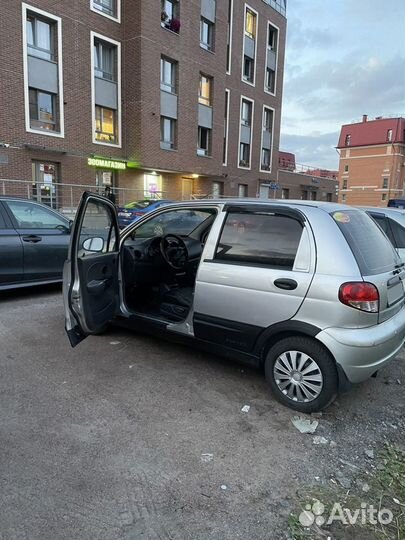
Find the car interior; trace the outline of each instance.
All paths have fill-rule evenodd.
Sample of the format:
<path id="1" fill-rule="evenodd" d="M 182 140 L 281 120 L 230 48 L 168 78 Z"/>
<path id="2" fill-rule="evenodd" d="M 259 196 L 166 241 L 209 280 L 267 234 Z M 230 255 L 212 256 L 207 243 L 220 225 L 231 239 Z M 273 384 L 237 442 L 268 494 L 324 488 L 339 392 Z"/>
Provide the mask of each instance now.
<path id="1" fill-rule="evenodd" d="M 125 302 L 129 310 L 139 314 L 149 315 L 172 322 L 180 322 L 186 318 L 192 305 L 197 272 L 203 249 L 216 215 L 216 210 L 212 208 L 202 208 L 197 210 L 183 209 L 170 210 L 153 217 L 141 224 L 126 238 L 121 252 Z"/>

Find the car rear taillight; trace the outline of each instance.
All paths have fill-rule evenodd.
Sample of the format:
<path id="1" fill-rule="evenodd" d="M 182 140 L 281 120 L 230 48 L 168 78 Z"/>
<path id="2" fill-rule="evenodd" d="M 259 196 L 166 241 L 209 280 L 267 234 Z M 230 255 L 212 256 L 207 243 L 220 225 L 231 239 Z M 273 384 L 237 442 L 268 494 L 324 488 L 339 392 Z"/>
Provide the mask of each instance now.
<path id="1" fill-rule="evenodd" d="M 374 284 L 366 282 L 348 282 L 341 285 L 339 291 L 339 300 L 344 304 L 362 311 L 373 313 L 378 313 L 379 309 L 379 292 Z"/>

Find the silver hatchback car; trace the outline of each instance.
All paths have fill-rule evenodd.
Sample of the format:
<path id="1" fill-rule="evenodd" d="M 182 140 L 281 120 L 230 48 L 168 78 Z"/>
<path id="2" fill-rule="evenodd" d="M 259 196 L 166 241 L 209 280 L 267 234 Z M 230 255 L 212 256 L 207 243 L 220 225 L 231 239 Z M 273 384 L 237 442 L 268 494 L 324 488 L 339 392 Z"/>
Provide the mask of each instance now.
<path id="1" fill-rule="evenodd" d="M 374 374 L 396 356 L 405 341 L 405 273 L 404 266 L 385 234 L 364 211 L 336 204 L 298 201 L 264 201 L 259 199 L 207 200 L 176 203 L 157 209 L 119 232 L 115 207 L 109 200 L 91 193 L 84 193 L 74 223 L 68 259 L 64 271 L 64 296 L 67 334 L 73 347 L 88 335 L 101 333 L 112 320 L 131 329 L 189 342 L 261 368 L 276 398 L 289 407 L 304 412 L 320 411 L 333 401 L 340 388 L 363 381 Z"/>

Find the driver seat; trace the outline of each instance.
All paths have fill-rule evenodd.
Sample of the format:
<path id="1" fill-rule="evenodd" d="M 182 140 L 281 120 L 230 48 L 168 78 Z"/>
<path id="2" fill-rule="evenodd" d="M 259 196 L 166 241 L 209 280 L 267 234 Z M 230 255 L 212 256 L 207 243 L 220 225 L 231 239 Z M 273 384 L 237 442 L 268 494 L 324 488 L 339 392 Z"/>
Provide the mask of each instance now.
<path id="1" fill-rule="evenodd" d="M 185 319 L 191 307 L 193 301 L 194 287 L 174 287 L 164 291 L 161 297 L 162 301 L 160 305 L 160 313 L 170 320 L 176 322 L 180 321 Z"/>

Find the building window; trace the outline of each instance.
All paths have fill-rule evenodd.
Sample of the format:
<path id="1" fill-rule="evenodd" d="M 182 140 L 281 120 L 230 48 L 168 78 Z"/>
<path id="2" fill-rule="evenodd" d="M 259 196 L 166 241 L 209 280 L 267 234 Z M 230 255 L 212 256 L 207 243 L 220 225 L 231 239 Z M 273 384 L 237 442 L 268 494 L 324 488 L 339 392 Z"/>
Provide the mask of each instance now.
<path id="1" fill-rule="evenodd" d="M 212 22 L 208 20 L 201 16 L 200 29 L 200 46 L 205 49 L 210 51 L 214 51 L 214 30 L 215 26 Z"/>
<path id="2" fill-rule="evenodd" d="M 254 84 L 254 66 L 255 64 L 253 59 L 245 55 L 244 54 L 243 69 L 243 80 L 250 83 Z"/>
<path id="3" fill-rule="evenodd" d="M 348 183 L 347 179 L 344 179 L 342 184 L 342 188 L 343 190 L 347 190 L 348 186 Z"/>
<path id="4" fill-rule="evenodd" d="M 266 90 L 267 91 L 273 94 L 275 93 L 275 86 L 276 74 L 274 70 L 268 67 L 266 69 L 266 78 L 265 82 Z"/>
<path id="5" fill-rule="evenodd" d="M 200 126 L 198 128 L 198 141 L 197 154 L 200 156 L 209 156 L 211 153 L 211 129 Z"/>
<path id="6" fill-rule="evenodd" d="M 161 90 L 171 93 L 175 94 L 177 86 L 177 62 L 161 56 L 161 79 L 160 86 Z"/>
<path id="7" fill-rule="evenodd" d="M 261 169 L 264 170 L 270 170 L 271 162 L 271 153 L 270 149 L 266 148 L 262 148 L 261 165 Z"/>
<path id="8" fill-rule="evenodd" d="M 94 41 L 94 73 L 95 77 L 111 81 L 116 82 L 117 78 L 117 47 L 110 43 L 105 42 L 96 38 Z"/>
<path id="9" fill-rule="evenodd" d="M 117 18 L 118 13 L 117 6 L 117 0 L 93 0 L 92 3 L 94 10 L 97 10 L 111 17 L 116 18 Z"/>
<path id="10" fill-rule="evenodd" d="M 29 103 L 30 123 L 30 127 L 34 129 L 57 131 L 57 124 L 56 120 L 58 116 L 56 110 L 56 95 L 51 93 L 43 92 L 33 88 L 29 88 Z"/>
<path id="11" fill-rule="evenodd" d="M 248 197 L 248 185 L 246 184 L 238 184 L 238 197 L 241 198 Z"/>
<path id="12" fill-rule="evenodd" d="M 180 30 L 179 7 L 179 2 L 176 0 L 161 0 L 161 25 L 166 28 L 178 34 Z"/>
<path id="13" fill-rule="evenodd" d="M 308 191 L 306 190 L 302 190 L 301 195 L 301 200 L 308 200 Z"/>
<path id="14" fill-rule="evenodd" d="M 387 178 L 383 178 L 383 183 L 382 188 L 384 189 L 388 189 L 389 179 Z"/>
<path id="15" fill-rule="evenodd" d="M 332 194 L 330 193 L 326 193 L 326 201 L 328 202 L 332 202 Z"/>
<path id="16" fill-rule="evenodd" d="M 199 93 L 199 103 L 203 105 L 210 106 L 212 105 L 212 78 L 202 74 L 200 74 Z"/>
<path id="17" fill-rule="evenodd" d="M 250 167 L 250 144 L 244 143 L 240 143 L 240 147 L 239 166 L 242 167 Z"/>
<path id="18" fill-rule="evenodd" d="M 282 199 L 289 199 L 289 189 L 287 188 L 283 188 L 282 191 L 281 195 Z"/>
<path id="19" fill-rule="evenodd" d="M 51 61 L 56 61 L 55 44 L 56 24 L 52 21 L 32 13 L 28 13 L 26 21 L 27 35 L 27 47 L 29 55 Z"/>
<path id="20" fill-rule="evenodd" d="M 346 201 L 346 194 L 342 194 L 342 203 L 345 203 Z"/>
<path id="21" fill-rule="evenodd" d="M 349 133 L 347 136 L 346 134 L 345 141 L 345 146 L 350 146 L 351 142 L 351 136 Z"/>
<path id="22" fill-rule="evenodd" d="M 387 194 L 385 193 L 383 193 L 381 197 L 382 202 L 383 201 L 386 201 L 387 199 Z"/>
<path id="23" fill-rule="evenodd" d="M 272 25 L 268 23 L 267 47 L 266 58 L 265 86 L 265 90 L 270 93 L 275 94 L 276 86 L 276 76 L 278 57 L 277 55 L 278 51 L 278 29 Z"/>
<path id="24" fill-rule="evenodd" d="M 348 172 L 349 170 L 349 165 L 345 165 L 344 168 L 344 172 Z"/>
<path id="25" fill-rule="evenodd" d="M 252 39 L 256 39 L 256 27 L 257 17 L 255 13 L 250 9 L 246 7 L 245 18 L 245 35 Z"/>
<path id="26" fill-rule="evenodd" d="M 233 0 L 228 0 L 228 9 L 227 32 L 227 52 L 226 71 L 229 75 L 231 71 L 231 60 L 232 44 L 233 22 Z"/>
<path id="27" fill-rule="evenodd" d="M 176 148 L 176 120 L 169 118 L 165 117 L 161 117 L 161 135 L 160 146 L 162 149 L 171 150 Z"/>
<path id="28" fill-rule="evenodd" d="M 230 92 L 227 88 L 225 91 L 225 104 L 224 113 L 225 111 L 224 118 L 224 132 L 223 153 L 223 165 L 227 165 L 228 155 L 228 142 L 229 120 L 229 104 Z"/>
<path id="29" fill-rule="evenodd" d="M 241 113 L 241 123 L 243 126 L 250 127 L 252 123 L 252 102 L 251 102 L 244 99 L 242 100 Z"/>
<path id="30" fill-rule="evenodd" d="M 316 201 L 317 199 L 317 192 L 315 191 L 311 191 L 310 194 L 310 200 L 312 201 Z"/>
<path id="31" fill-rule="evenodd" d="M 270 132 L 271 134 L 273 127 L 273 110 L 272 110 L 268 108 L 264 108 L 263 117 L 263 130 L 266 132 Z"/>
<path id="32" fill-rule="evenodd" d="M 117 144 L 116 123 L 116 111 L 114 110 L 96 105 L 95 108 L 95 140 L 99 142 L 105 142 L 113 144 Z"/>
<path id="33" fill-rule="evenodd" d="M 391 129 L 390 128 L 387 132 L 387 142 L 392 142 L 392 140 L 393 130 Z"/>

